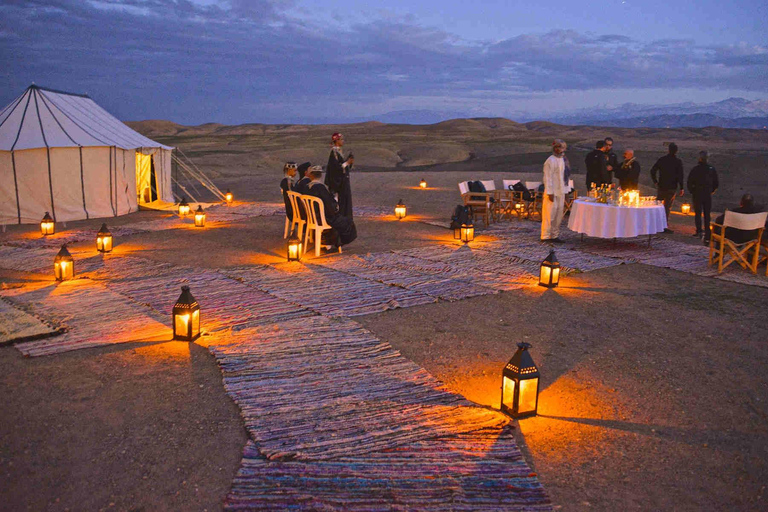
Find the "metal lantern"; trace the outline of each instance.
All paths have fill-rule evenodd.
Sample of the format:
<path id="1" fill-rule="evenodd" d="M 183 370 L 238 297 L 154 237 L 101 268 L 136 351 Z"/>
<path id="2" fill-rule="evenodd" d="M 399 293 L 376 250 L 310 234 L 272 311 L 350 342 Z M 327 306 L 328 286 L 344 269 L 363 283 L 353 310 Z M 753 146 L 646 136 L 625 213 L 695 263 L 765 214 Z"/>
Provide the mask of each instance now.
<path id="1" fill-rule="evenodd" d="M 288 261 L 300 261 L 303 251 L 303 244 L 300 238 L 295 234 L 288 239 L 287 244 L 287 257 Z"/>
<path id="2" fill-rule="evenodd" d="M 504 368 L 502 375 L 501 411 L 514 418 L 519 418 L 537 415 L 540 373 L 528 351 L 532 344 L 523 342 L 517 344 L 518 349 Z"/>
<path id="3" fill-rule="evenodd" d="M 190 211 L 190 207 L 188 203 L 187 202 L 185 197 L 184 196 L 179 204 L 179 214 L 180 216 L 184 216 L 188 215 Z"/>
<path id="4" fill-rule="evenodd" d="M 460 238 L 463 243 L 468 243 L 474 240 L 474 226 L 471 222 L 470 224 L 462 224 L 460 228 Z"/>
<path id="5" fill-rule="evenodd" d="M 228 188 L 225 194 L 225 199 L 227 204 L 231 204 L 233 200 L 233 195 L 232 193 Z"/>
<path id="6" fill-rule="evenodd" d="M 550 288 L 557 287 L 559 283 L 560 271 L 560 265 L 556 258 L 554 250 L 553 249 L 541 264 L 540 267 L 540 277 L 539 286 Z"/>
<path id="7" fill-rule="evenodd" d="M 427 184 L 426 180 L 422 179 L 420 182 L 419 186 L 424 189 L 427 188 Z"/>
<path id="8" fill-rule="evenodd" d="M 96 238 L 97 247 L 97 251 L 105 253 L 111 252 L 113 245 L 113 238 L 111 233 L 108 229 L 106 223 L 103 223 L 100 229 L 97 234 L 97 240 Z"/>
<path id="9" fill-rule="evenodd" d="M 182 292 L 173 308 L 173 339 L 181 341 L 195 341 L 200 335 L 200 307 L 196 300 L 192 295 L 188 286 L 182 286 Z"/>
<path id="10" fill-rule="evenodd" d="M 74 260 L 64 244 L 54 260 L 54 273 L 56 281 L 62 281 L 74 278 L 75 273 L 74 270 Z"/>
<path id="11" fill-rule="evenodd" d="M 405 217 L 406 215 L 406 207 L 402 201 L 402 198 L 398 203 L 395 208 L 395 217 L 399 220 Z"/>
<path id="12" fill-rule="evenodd" d="M 197 227 L 204 227 L 205 225 L 206 214 L 203 210 L 201 205 L 199 205 L 197 210 L 195 211 L 194 220 L 194 225 Z"/>
<path id="13" fill-rule="evenodd" d="M 689 214 L 691 209 L 691 205 L 688 203 L 683 203 L 681 206 L 681 211 L 683 214 L 687 215 Z"/>
<path id="14" fill-rule="evenodd" d="M 55 234 L 55 224 L 53 219 L 50 215 L 49 212 L 45 212 L 45 214 L 40 224 L 41 232 L 43 236 Z"/>

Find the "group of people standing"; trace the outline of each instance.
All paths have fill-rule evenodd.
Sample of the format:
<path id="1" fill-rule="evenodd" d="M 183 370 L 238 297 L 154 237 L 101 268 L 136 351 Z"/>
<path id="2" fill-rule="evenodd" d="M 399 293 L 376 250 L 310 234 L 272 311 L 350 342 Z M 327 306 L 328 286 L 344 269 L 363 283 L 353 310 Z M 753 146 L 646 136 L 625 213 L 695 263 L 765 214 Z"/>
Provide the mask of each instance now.
<path id="1" fill-rule="evenodd" d="M 292 191 L 305 195 L 316 197 L 322 200 L 325 220 L 333 229 L 323 233 L 322 243 L 329 251 L 350 243 L 358 237 L 353 219 L 351 188 L 349 174 L 354 164 L 354 156 L 350 153 L 346 158 L 343 151 L 344 137 L 339 133 L 334 133 L 331 140 L 332 146 L 327 165 L 325 180 L 323 181 L 323 168 L 319 165 L 312 165 L 310 161 L 299 165 L 293 162 L 287 162 L 283 169 L 284 177 L 280 184 L 288 217 L 291 221 L 294 215 L 300 215 L 303 220 L 307 220 L 307 213 L 302 205 L 297 206 L 298 212 L 294 212 L 287 191 Z M 300 179 L 295 181 L 297 173 Z"/>

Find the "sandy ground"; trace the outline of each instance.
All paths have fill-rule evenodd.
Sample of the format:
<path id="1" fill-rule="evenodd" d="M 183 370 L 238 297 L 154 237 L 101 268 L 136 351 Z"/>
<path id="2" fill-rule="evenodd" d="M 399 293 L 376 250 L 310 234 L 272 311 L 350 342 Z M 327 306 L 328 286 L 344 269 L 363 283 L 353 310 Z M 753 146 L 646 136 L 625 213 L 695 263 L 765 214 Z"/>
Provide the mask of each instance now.
<path id="1" fill-rule="evenodd" d="M 530 341 L 543 374 L 540 416 L 519 422 L 519 440 L 556 504 L 564 510 L 765 510 L 764 484 L 768 481 L 768 396 L 765 306 L 768 302 L 768 290 L 639 265 L 626 265 L 568 277 L 556 291 L 545 291 L 537 287 L 452 303 L 436 304 L 355 318 L 468 398 L 487 405 L 497 404 L 501 369 L 519 340 Z M 12 347 L 0 348 L 2 380 L 0 435 L 1 501 L 8 510 L 217 510 L 236 471 L 246 437 L 236 407 L 224 392 L 216 361 L 200 346 L 175 343 L 145 344 L 140 343 L 26 360 Z M 390 217 L 357 220 L 360 236 L 341 256 L 423 245 L 451 237 L 448 230 L 418 222 L 426 218 L 447 219 L 458 198 L 455 182 L 472 176 L 469 172 L 417 173 L 363 173 L 353 178 L 356 205 L 393 205 L 402 197 L 409 207 L 409 218 L 398 223 Z M 254 219 L 213 229 L 147 233 L 116 241 L 116 251 L 167 261 L 214 267 L 282 260 L 282 217 Z M 259 176 L 225 184 L 245 199 L 279 200 L 274 176 Z M 674 216 L 675 239 L 692 243 L 692 217 Z M 115 224 L 153 217 L 156 213 L 145 212 L 120 218 Z M 30 276 L 4 272 L 0 281 L 11 282 Z M 101 219 L 70 224 L 70 228 L 101 225 Z M 427 191 L 415 187 L 422 176 L 431 184 Z M 11 227 L 8 234 L 36 229 Z"/>

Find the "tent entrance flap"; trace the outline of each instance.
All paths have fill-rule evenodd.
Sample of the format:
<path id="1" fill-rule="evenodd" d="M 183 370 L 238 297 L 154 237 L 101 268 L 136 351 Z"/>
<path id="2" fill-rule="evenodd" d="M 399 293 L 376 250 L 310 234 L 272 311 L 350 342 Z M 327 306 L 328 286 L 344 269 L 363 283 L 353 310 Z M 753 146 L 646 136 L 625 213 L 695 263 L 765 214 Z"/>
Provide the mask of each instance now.
<path id="1" fill-rule="evenodd" d="M 152 202 L 158 199 L 155 169 L 153 155 L 146 155 L 138 151 L 136 153 L 136 168 L 137 200 L 138 204 L 144 204 Z"/>

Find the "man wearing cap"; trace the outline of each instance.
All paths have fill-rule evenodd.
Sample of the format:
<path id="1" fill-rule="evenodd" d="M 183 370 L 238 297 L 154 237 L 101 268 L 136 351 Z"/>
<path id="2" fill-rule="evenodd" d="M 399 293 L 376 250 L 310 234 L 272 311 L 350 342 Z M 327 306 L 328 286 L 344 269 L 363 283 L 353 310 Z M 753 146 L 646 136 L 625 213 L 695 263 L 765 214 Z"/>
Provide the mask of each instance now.
<path id="1" fill-rule="evenodd" d="M 668 145 L 668 154 L 658 159 L 650 170 L 652 181 L 657 187 L 657 200 L 663 201 L 666 213 L 667 222 L 668 224 L 670 211 L 674 202 L 678 187 L 680 196 L 684 195 L 684 184 L 683 182 L 684 174 L 682 161 L 676 155 L 679 147 L 673 142 Z M 668 227 L 664 229 L 664 233 L 672 233 L 673 231 Z"/>
<path id="2" fill-rule="evenodd" d="M 711 235 L 710 226 L 712 196 L 719 186 L 718 176 L 714 167 L 708 164 L 708 155 L 707 151 L 701 151 L 699 154 L 698 164 L 692 168 L 688 176 L 687 183 L 688 190 L 692 193 L 695 216 L 695 224 L 696 230 L 695 237 L 699 237 L 703 236 L 705 242 L 708 243 Z M 704 229 L 702 232 L 702 213 L 704 218 Z"/>
<path id="3" fill-rule="evenodd" d="M 289 220 L 293 220 L 294 213 L 291 207 L 291 203 L 288 195 L 288 191 L 294 191 L 294 184 L 293 180 L 297 171 L 297 165 L 293 162 L 288 162 L 284 164 L 284 177 L 280 183 L 280 187 L 284 200 L 286 211 L 286 215 Z"/>
<path id="4" fill-rule="evenodd" d="M 542 208 L 541 242 L 562 243 L 559 233 L 564 213 L 564 200 L 565 190 L 569 182 L 569 166 L 565 154 L 567 146 L 563 140 L 557 139 L 552 144 L 553 154 L 545 162 L 543 168 L 543 174 L 544 194 Z"/>
<path id="5" fill-rule="evenodd" d="M 344 138 L 342 134 L 335 132 L 332 136 L 332 148 L 327 165 L 326 172 L 325 184 L 330 192 L 338 197 L 338 205 L 340 214 L 352 220 L 353 215 L 352 208 L 351 189 L 349 173 L 354 163 L 354 157 L 351 153 L 346 160 L 343 153 Z"/>
<path id="6" fill-rule="evenodd" d="M 322 166 L 313 166 L 308 170 L 306 174 L 311 180 L 307 194 L 319 198 L 323 203 L 326 222 L 333 228 L 332 234 L 326 235 L 328 237 L 323 244 L 332 246 L 330 250 L 350 243 L 357 238 L 356 227 L 352 219 L 341 214 L 339 209 L 339 205 L 327 187 L 322 181 Z"/>

